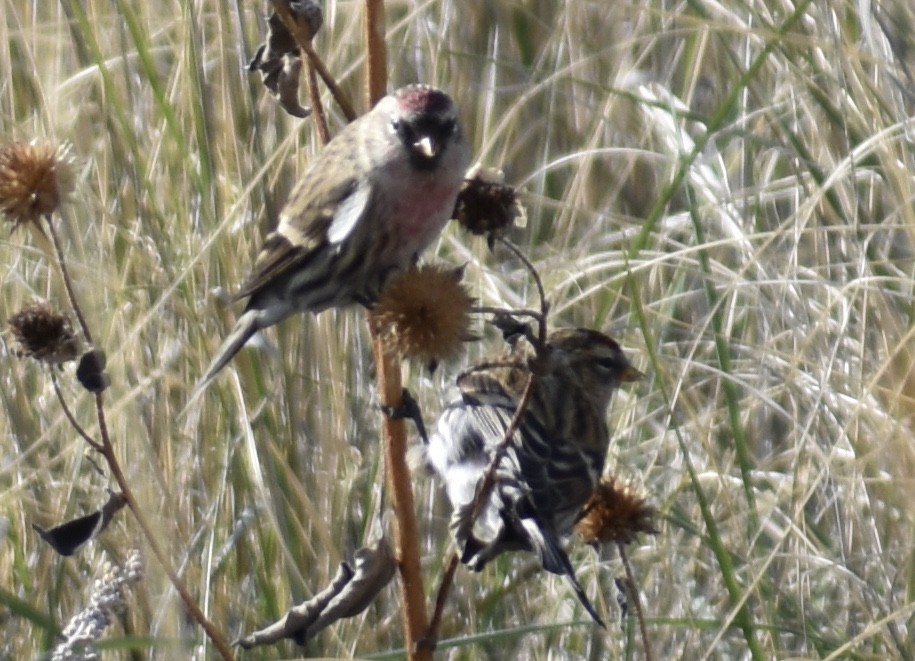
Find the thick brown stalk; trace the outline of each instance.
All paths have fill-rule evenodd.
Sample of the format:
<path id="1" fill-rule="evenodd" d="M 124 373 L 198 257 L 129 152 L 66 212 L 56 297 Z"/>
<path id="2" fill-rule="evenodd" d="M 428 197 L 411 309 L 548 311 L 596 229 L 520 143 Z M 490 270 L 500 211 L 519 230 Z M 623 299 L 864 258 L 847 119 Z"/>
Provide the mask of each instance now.
<path id="1" fill-rule="evenodd" d="M 399 572 L 404 613 L 405 644 L 409 661 L 431 661 L 433 647 L 423 644 L 428 628 L 428 623 L 419 547 L 419 535 L 412 489 L 411 473 L 406 460 L 407 438 L 405 420 L 386 415 L 383 425 L 386 473 L 395 517 L 395 550 Z M 384 34 L 384 0 L 365 0 L 365 41 L 367 57 L 367 105 L 371 107 L 386 94 L 387 76 Z M 398 354 L 386 352 L 383 341 L 377 334 L 372 318 L 369 314 L 369 326 L 372 337 L 380 403 L 391 411 L 403 405 L 403 390 L 400 360 Z"/>
<path id="2" fill-rule="evenodd" d="M 431 661 L 433 648 L 421 644 L 428 629 L 428 624 L 419 548 L 419 536 L 412 490 L 411 474 L 406 460 L 406 425 L 404 420 L 386 416 L 383 425 L 386 473 L 395 517 L 395 529 L 396 555 L 400 577 L 402 599 L 404 610 L 405 643 L 410 661 Z M 395 408 L 401 407 L 403 391 L 399 358 L 387 352 L 370 319 L 369 324 L 373 339 L 373 348 L 377 374 L 377 383 L 382 406 Z"/>
<path id="3" fill-rule="evenodd" d="M 383 0 L 365 0 L 365 40 L 367 56 L 367 91 L 370 108 L 386 94 L 387 82 L 384 5 Z"/>

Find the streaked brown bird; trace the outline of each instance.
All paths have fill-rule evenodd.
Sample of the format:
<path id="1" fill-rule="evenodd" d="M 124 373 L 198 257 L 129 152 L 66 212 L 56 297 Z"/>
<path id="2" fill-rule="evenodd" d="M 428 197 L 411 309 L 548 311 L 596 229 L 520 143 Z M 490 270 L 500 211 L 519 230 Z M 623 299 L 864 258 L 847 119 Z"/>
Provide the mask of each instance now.
<path id="1" fill-rule="evenodd" d="M 205 387 L 255 333 L 302 311 L 316 312 L 357 303 L 371 305 L 390 274 L 411 264 L 439 233 L 450 217 L 470 159 L 470 151 L 459 127 L 456 108 L 451 98 L 439 89 L 424 85 L 409 85 L 381 99 L 371 111 L 349 124 L 310 162 L 282 212 L 277 229 L 268 236 L 248 280 L 235 295 L 236 299 L 248 298 L 247 307 L 216 354 L 196 391 Z"/>
<path id="2" fill-rule="evenodd" d="M 571 532 L 581 509 L 591 495 L 603 469 L 610 438 L 606 418 L 612 394 L 622 384 L 640 379 L 643 375 L 630 364 L 616 341 L 597 331 L 579 328 L 557 330 L 549 334 L 546 346 L 537 353 L 532 342 L 522 336 L 502 357 L 480 363 L 458 376 L 457 383 L 461 396 L 442 412 L 425 452 L 428 465 L 440 476 L 454 510 L 451 524 L 463 563 L 477 572 L 502 552 L 523 550 L 537 554 L 544 569 L 566 578 L 582 604 L 597 622 L 603 624 L 574 574 L 570 561 L 559 541 Z M 476 521 L 469 521 L 476 492 L 517 409 L 532 369 L 537 373 L 531 395 L 509 447 L 495 470 L 495 484 Z"/>

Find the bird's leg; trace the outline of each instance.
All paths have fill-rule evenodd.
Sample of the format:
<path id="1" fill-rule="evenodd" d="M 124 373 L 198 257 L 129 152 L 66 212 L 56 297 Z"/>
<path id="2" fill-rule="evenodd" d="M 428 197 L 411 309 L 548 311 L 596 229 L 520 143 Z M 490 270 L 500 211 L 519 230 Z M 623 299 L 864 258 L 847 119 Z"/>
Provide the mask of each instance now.
<path id="1" fill-rule="evenodd" d="M 490 323 L 502 332 L 503 338 L 509 345 L 514 345 L 520 336 L 524 336 L 536 347 L 536 339 L 532 330 L 529 324 L 520 321 L 514 316 L 505 312 L 499 312 L 494 315 Z"/>
<path id="2" fill-rule="evenodd" d="M 428 435 L 424 423 L 419 405 L 408 389 L 404 388 L 402 392 L 402 400 L 400 405 L 395 407 L 383 405 L 380 407 L 383 413 L 390 418 L 395 419 L 408 419 L 413 421 L 421 438 L 424 445 L 428 445 L 429 441 Z"/>

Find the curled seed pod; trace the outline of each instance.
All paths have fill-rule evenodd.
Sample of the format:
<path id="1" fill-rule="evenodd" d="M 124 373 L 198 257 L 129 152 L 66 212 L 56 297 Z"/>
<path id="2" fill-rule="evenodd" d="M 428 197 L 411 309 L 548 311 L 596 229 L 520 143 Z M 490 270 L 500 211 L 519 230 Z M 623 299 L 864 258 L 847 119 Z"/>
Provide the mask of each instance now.
<path id="1" fill-rule="evenodd" d="M 84 354 L 81 358 L 77 370 L 77 378 L 83 387 L 94 393 L 99 393 L 104 391 L 111 382 L 105 371 L 107 360 L 105 353 L 99 349 L 92 349 Z"/>

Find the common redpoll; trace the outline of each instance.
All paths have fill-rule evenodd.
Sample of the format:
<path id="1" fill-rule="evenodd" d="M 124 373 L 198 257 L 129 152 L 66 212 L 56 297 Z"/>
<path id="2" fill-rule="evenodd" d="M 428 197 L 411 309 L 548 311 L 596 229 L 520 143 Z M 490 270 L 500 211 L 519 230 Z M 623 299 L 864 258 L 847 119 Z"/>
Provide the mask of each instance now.
<path id="1" fill-rule="evenodd" d="M 505 551 L 524 550 L 536 552 L 545 570 L 566 577 L 583 605 L 597 622 L 601 621 L 574 574 L 571 564 L 559 541 L 572 530 L 581 509 L 591 495 L 602 472 L 609 441 L 606 413 L 612 394 L 621 383 L 637 380 L 643 375 L 630 365 L 616 341 L 598 331 L 583 329 L 563 329 L 552 332 L 538 355 L 529 339 L 518 339 L 511 350 L 495 360 L 483 362 L 463 373 L 456 379 L 461 397 L 443 410 L 425 453 L 427 463 L 442 479 L 453 508 L 452 529 L 463 562 L 478 572 L 492 559 Z M 474 496 L 516 411 L 532 369 L 536 374 L 531 396 L 511 442 L 496 469 L 494 486 L 475 521 L 471 521 Z"/>
<path id="2" fill-rule="evenodd" d="M 388 275 L 411 264 L 439 233 L 451 215 L 471 154 L 459 128 L 456 108 L 448 94 L 427 85 L 409 85 L 381 99 L 373 109 L 344 128 L 309 164 L 282 212 L 277 229 L 268 235 L 251 275 L 235 297 L 249 299 L 248 306 L 217 353 L 199 386 L 198 391 L 215 376 L 255 333 L 301 311 L 318 311 L 357 303 L 371 305 Z"/>

